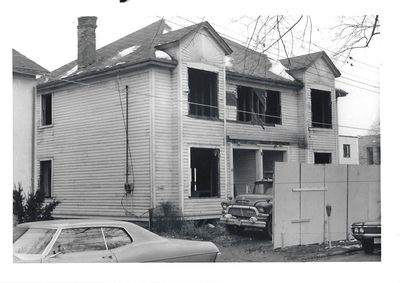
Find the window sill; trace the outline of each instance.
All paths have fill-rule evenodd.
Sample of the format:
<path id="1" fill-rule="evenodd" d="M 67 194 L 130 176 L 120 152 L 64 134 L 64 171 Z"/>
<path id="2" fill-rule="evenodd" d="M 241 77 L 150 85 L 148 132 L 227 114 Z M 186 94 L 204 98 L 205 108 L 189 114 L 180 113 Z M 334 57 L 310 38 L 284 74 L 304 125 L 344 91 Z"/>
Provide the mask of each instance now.
<path id="1" fill-rule="evenodd" d="M 261 126 L 261 124 L 258 124 L 254 122 L 246 121 L 231 120 L 227 120 L 227 122 L 229 122 L 241 124 L 256 126 Z M 283 124 L 267 123 L 263 123 L 262 125 L 265 127 L 275 127 Z"/>
<path id="2" fill-rule="evenodd" d="M 206 120 L 213 121 L 223 122 L 224 121 L 218 118 L 218 117 L 202 116 L 190 114 L 188 114 L 187 117 L 188 117 L 196 119 Z"/>
<path id="3" fill-rule="evenodd" d="M 49 124 L 51 125 L 43 125 L 39 126 L 39 129 L 42 129 L 51 128 L 55 125 L 53 124 Z"/>
<path id="4" fill-rule="evenodd" d="M 200 200 L 198 199 L 202 200 L 202 199 L 206 200 L 210 200 L 213 199 L 211 200 L 221 199 L 221 198 L 220 196 L 210 197 L 197 197 L 189 196 L 188 199 L 191 199 Z"/>
<path id="5" fill-rule="evenodd" d="M 314 131 L 326 132 L 330 132 L 334 130 L 333 128 L 327 128 L 313 127 L 309 127 L 309 130 Z"/>

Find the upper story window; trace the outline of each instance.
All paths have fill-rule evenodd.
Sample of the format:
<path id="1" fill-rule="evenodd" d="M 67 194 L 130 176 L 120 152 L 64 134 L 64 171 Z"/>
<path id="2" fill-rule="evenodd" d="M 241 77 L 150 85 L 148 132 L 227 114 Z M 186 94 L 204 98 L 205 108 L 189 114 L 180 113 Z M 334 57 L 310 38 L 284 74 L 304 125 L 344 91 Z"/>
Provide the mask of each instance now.
<path id="1" fill-rule="evenodd" d="M 218 77 L 216 73 L 196 69 L 190 68 L 188 69 L 189 89 L 189 95 L 188 99 L 189 103 L 189 114 L 192 115 L 208 117 L 218 117 Z"/>
<path id="2" fill-rule="evenodd" d="M 332 163 L 332 154 L 330 153 L 315 152 L 314 155 L 314 163 L 317 164 L 328 164 Z"/>
<path id="3" fill-rule="evenodd" d="M 331 98 L 331 94 L 329 91 L 325 91 L 313 89 L 311 89 L 311 97 L 312 119 L 312 127 L 323 128 L 332 128 L 332 119 Z"/>
<path id="4" fill-rule="evenodd" d="M 254 122 L 260 122 L 268 124 L 281 124 L 281 112 L 280 93 L 276 91 L 264 90 L 241 86 L 239 86 L 237 90 L 238 97 L 237 102 L 237 121 Z"/>
<path id="5" fill-rule="evenodd" d="M 41 125 L 44 126 L 51 125 L 52 123 L 52 94 L 50 93 L 46 94 L 42 94 L 41 97 Z"/>
<path id="6" fill-rule="evenodd" d="M 346 158 L 350 158 L 350 144 L 343 144 L 343 157 Z"/>

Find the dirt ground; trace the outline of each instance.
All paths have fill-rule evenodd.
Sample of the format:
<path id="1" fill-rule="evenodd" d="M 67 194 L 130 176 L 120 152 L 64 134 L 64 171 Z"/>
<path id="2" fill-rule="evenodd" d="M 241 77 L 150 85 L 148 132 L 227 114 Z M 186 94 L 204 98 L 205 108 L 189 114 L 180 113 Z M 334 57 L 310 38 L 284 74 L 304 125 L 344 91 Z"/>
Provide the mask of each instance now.
<path id="1" fill-rule="evenodd" d="M 266 238 L 265 234 L 252 230 L 246 230 L 242 232 L 233 234 L 227 232 L 224 226 L 217 223 L 207 224 L 192 228 L 178 234 L 174 233 L 164 233 L 163 236 L 174 238 L 179 238 L 197 240 L 204 240 L 211 241 L 219 248 L 221 255 L 218 260 L 220 262 L 287 262 L 310 261 L 316 260 L 319 258 L 349 250 L 355 251 L 360 250 L 360 244 L 355 241 L 348 242 L 342 241 L 332 243 L 332 249 L 328 248 L 327 244 L 317 244 L 302 246 L 297 246 L 274 250 L 272 241 Z"/>

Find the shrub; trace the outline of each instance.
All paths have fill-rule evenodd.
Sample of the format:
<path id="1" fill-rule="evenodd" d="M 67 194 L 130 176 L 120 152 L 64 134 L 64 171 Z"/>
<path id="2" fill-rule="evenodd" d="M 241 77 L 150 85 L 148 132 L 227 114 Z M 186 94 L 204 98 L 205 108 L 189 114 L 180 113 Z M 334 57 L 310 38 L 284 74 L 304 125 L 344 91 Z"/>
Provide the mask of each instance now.
<path id="1" fill-rule="evenodd" d="M 17 189 L 14 184 L 13 199 L 13 213 L 18 223 L 38 221 L 45 220 L 52 220 L 52 212 L 55 208 L 60 202 L 56 200 L 52 200 L 51 202 L 45 203 L 45 196 L 43 191 L 39 190 L 35 192 L 30 192 L 27 198 L 25 198 L 23 190 L 21 183 L 19 183 Z"/>
<path id="2" fill-rule="evenodd" d="M 181 230 L 183 219 L 181 214 L 179 210 L 173 203 L 169 202 L 164 202 L 158 207 L 153 210 L 152 225 L 152 230 L 156 232 L 178 232 Z"/>

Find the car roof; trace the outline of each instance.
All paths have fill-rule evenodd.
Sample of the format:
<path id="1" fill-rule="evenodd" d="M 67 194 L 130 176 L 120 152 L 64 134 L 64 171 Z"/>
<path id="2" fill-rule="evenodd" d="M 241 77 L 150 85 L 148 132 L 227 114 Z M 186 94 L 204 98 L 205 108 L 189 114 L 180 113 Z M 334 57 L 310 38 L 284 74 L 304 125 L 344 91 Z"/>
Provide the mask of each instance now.
<path id="1" fill-rule="evenodd" d="M 137 225 L 130 222 L 124 221 L 120 221 L 108 219 L 64 219 L 62 220 L 51 220 L 43 221 L 31 222 L 20 224 L 16 227 L 42 228 L 55 229 L 77 228 L 81 227 L 96 226 L 114 226 L 121 227 L 127 230 L 134 238 L 148 241 L 149 240 L 158 240 L 163 238 Z"/>

